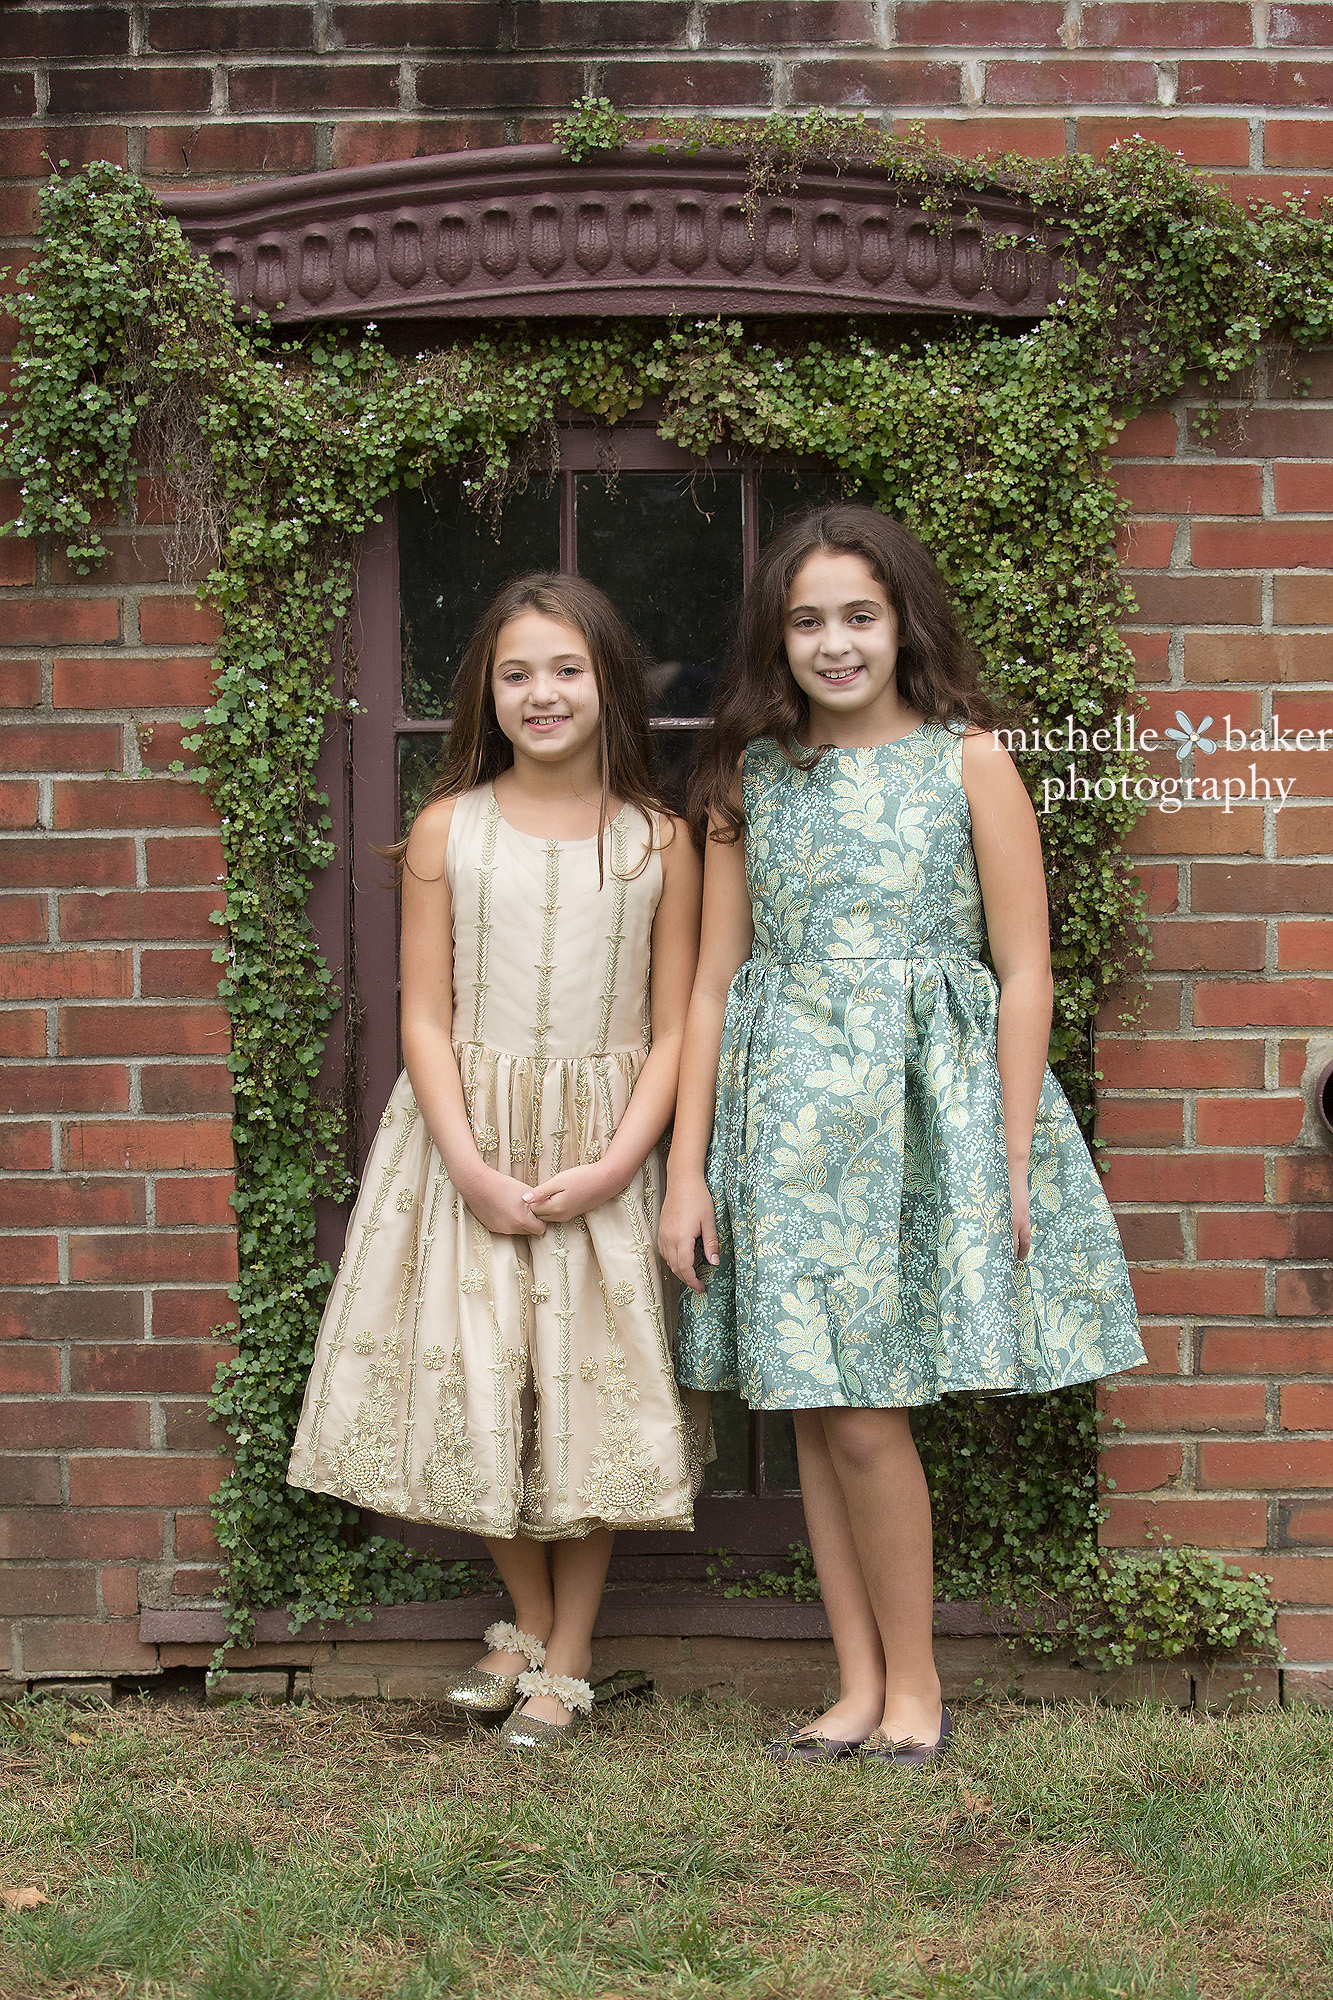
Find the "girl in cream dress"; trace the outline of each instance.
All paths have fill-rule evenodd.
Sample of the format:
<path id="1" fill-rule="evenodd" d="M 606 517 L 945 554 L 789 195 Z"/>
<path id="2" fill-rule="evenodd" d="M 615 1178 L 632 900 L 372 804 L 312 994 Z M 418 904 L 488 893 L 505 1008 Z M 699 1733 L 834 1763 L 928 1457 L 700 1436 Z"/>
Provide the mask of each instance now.
<path id="1" fill-rule="evenodd" d="M 288 1475 L 292 1483 L 401 1517 L 483 1536 L 515 1603 L 515 1623 L 489 1628 L 490 1654 L 452 1690 L 456 1705 L 498 1720 L 526 1696 L 505 1727 L 515 1747 L 565 1740 L 590 1706 L 591 1635 L 615 1528 L 690 1530 L 704 1461 L 699 1429 L 674 1382 L 675 1281 L 665 1282 L 655 1245 L 661 1182 L 656 1147 L 673 1108 L 681 1036 L 697 950 L 700 867 L 688 837 L 661 808 L 651 779 L 641 674 L 633 639 L 602 593 L 577 577 L 529 577 L 507 586 L 485 617 L 459 671 L 448 765 L 404 845 L 401 1025 L 406 1066 L 381 1121 L 319 1336 Z"/>

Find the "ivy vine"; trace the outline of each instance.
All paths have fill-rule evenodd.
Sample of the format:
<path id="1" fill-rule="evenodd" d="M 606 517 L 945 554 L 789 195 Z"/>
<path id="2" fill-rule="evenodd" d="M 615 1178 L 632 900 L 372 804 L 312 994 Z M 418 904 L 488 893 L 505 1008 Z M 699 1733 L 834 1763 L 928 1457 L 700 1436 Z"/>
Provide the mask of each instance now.
<path id="1" fill-rule="evenodd" d="M 290 1605 L 295 1622 L 457 1592 L 461 1574 L 362 1529 L 356 1508 L 285 1486 L 286 1459 L 330 1272 L 314 1255 L 314 1200 L 349 1194 L 341 1110 L 321 1097 L 317 1078 L 337 996 L 304 914 L 312 880 L 332 852 L 314 767 L 331 710 L 330 640 L 351 605 L 353 547 L 392 490 L 462 469 L 479 495 L 503 496 L 563 404 L 610 422 L 659 397 L 662 435 L 697 453 L 723 440 L 773 455 L 818 455 L 909 523 L 937 553 L 992 676 L 1047 726 L 1069 715 L 1090 729 L 1134 701 L 1130 654 L 1115 629 L 1130 604 L 1113 553 L 1121 509 L 1108 476 L 1107 445 L 1143 402 L 1174 393 L 1191 369 L 1218 383 L 1251 361 L 1265 336 L 1310 343 L 1333 331 L 1333 230 L 1291 205 L 1247 213 L 1169 154 L 1137 141 L 1105 160 L 954 162 L 917 139 L 887 140 L 871 123 L 819 115 L 676 126 L 665 144 L 738 146 L 756 199 L 816 157 L 870 165 L 935 208 L 942 229 L 957 191 L 1002 181 L 1069 225 L 1082 261 L 1066 296 L 1036 328 L 1016 336 L 978 322 L 942 332 L 850 324 L 777 328 L 718 321 L 522 327 L 398 358 L 369 329 L 290 339 L 236 316 L 218 282 L 136 179 L 104 163 L 54 177 L 42 193 L 41 250 L 29 268 L 5 465 L 22 490 L 18 535 L 56 537 L 84 573 L 105 555 L 99 524 L 129 506 L 136 461 L 176 481 L 183 537 L 207 574 L 201 592 L 223 614 L 214 699 L 187 744 L 219 813 L 226 864 L 219 989 L 231 1016 L 240 1273 L 234 1292 L 236 1358 L 221 1367 L 212 1406 L 231 1432 L 234 1465 L 215 1503 L 235 1641 L 245 1640 L 257 1607 Z M 1086 1391 L 1037 1406 L 927 1412 L 922 1439 L 953 1547 L 970 1552 L 945 1585 L 1027 1600 L 1095 1554 L 1094 1417 Z M 1121 839 L 1142 808 L 1118 793 L 1045 819 L 1058 989 L 1053 1055 L 1080 1110 L 1090 1108 L 1089 1023 L 1107 988 L 1142 962 L 1145 939 Z M 597 99 L 576 109 L 561 135 L 572 158 L 625 140 L 628 121 Z M 1105 1564 L 1138 1602 L 1148 1558 Z"/>

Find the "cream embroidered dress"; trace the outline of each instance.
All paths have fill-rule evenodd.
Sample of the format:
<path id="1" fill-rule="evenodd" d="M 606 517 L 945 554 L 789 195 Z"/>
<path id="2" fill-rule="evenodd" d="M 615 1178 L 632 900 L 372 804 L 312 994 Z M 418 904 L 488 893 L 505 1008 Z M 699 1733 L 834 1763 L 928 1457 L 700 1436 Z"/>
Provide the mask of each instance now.
<path id="1" fill-rule="evenodd" d="M 470 1214 L 449 1180 L 403 1073 L 384 1114 L 348 1230 L 346 1251 L 323 1318 L 288 1472 L 288 1481 L 390 1514 L 498 1538 L 575 1539 L 600 1526 L 689 1530 L 703 1466 L 699 1434 L 677 1391 L 672 1364 L 676 1286 L 665 1287 L 656 1251 L 660 1166 L 653 1155 L 622 1196 L 540 1237 L 495 1237 Z M 488 1164 L 533 1186 L 563 1168 L 601 1158 L 647 1056 L 649 939 L 663 879 L 659 852 L 635 875 L 649 835 L 643 816 L 626 807 L 605 834 L 605 882 L 599 888 L 598 841 L 560 842 L 523 834 L 503 820 L 489 784 L 459 797 L 452 817 L 446 864 L 454 911 L 454 1044 L 477 1146 Z"/>
<path id="2" fill-rule="evenodd" d="M 997 1045 L 998 986 L 979 954 L 986 936 L 956 729 L 929 723 L 890 745 L 827 751 L 809 771 L 794 770 L 771 740 L 752 743 L 745 756 L 746 866 L 754 913 L 754 951 L 729 991 L 708 1179 L 718 1216 L 720 1259 L 701 1298 L 685 1293 L 678 1363 L 681 1383 L 702 1391 L 736 1388 L 754 1408 L 909 1407 L 955 1392 L 1036 1393 L 1105 1376 L 1143 1362 L 1134 1298 L 1115 1222 L 1067 1099 L 1047 1067 L 1030 1152 L 1031 1254 L 1015 1262 Z"/>

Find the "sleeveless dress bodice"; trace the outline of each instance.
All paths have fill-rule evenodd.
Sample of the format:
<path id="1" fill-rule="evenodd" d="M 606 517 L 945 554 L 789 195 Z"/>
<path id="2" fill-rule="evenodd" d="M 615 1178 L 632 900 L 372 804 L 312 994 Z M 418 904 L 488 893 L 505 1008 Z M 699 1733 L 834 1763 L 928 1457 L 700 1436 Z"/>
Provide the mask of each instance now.
<path id="1" fill-rule="evenodd" d="M 957 730 L 930 722 L 893 744 L 824 753 L 809 769 L 793 768 L 774 742 L 752 743 L 743 767 L 746 861 L 755 943 L 728 996 L 708 1178 L 719 1219 L 720 1259 L 701 1298 L 684 1294 L 678 1366 L 681 1383 L 700 1389 L 737 1388 L 757 1408 L 913 1406 L 959 1390 L 1009 1393 L 1053 1388 L 1132 1366 L 1143 1359 L 1129 1278 L 1114 1221 L 1068 1102 L 1046 1069 L 1029 1167 L 1034 1239 L 1027 1261 L 1015 1262 L 997 1042 L 998 986 L 983 957 L 985 930 Z"/>

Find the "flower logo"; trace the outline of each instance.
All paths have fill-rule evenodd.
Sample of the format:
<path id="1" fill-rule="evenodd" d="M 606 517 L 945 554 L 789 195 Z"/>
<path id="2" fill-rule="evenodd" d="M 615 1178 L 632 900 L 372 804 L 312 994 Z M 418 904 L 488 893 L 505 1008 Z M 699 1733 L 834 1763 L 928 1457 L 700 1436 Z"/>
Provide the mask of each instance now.
<path id="1" fill-rule="evenodd" d="M 1176 710 L 1176 718 L 1181 728 L 1166 727 L 1164 734 L 1178 743 L 1177 760 L 1183 762 L 1192 749 L 1199 749 L 1211 755 L 1220 747 L 1204 734 L 1213 723 L 1212 715 L 1205 716 L 1197 728 L 1183 711 Z"/>

